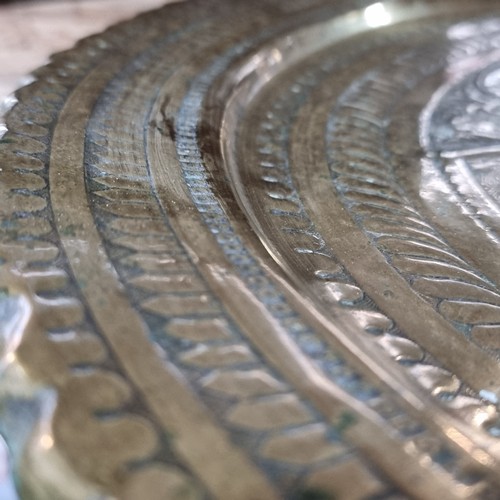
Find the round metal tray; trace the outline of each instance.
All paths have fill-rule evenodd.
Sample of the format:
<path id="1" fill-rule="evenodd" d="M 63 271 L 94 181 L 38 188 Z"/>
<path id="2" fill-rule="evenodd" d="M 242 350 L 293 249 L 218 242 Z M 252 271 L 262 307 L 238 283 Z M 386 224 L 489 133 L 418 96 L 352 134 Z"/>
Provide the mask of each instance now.
<path id="1" fill-rule="evenodd" d="M 19 91 L 0 145 L 0 322 L 2 326 L 0 430 L 6 441 L 19 493 L 25 498 L 193 499 L 253 500 L 498 498 L 500 447 L 499 399 L 500 395 L 500 7 L 496 1 L 329 1 L 323 0 L 199 1 L 170 5 L 83 41 L 35 73 L 35 82 Z"/>

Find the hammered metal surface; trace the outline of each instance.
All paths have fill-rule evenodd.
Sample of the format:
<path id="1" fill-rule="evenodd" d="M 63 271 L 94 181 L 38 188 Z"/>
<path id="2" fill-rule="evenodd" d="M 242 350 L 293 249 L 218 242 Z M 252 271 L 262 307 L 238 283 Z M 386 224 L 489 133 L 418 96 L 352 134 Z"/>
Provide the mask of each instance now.
<path id="1" fill-rule="evenodd" d="M 497 499 L 500 480 L 500 258 L 500 175 L 500 6 L 494 1 L 350 1 L 302 0 L 220 1 L 194 0 L 161 8 L 85 41 L 36 72 L 34 83 L 19 91 L 0 145 L 0 315 L 2 322 L 2 369 L 0 430 L 8 445 L 20 495 L 24 498 L 217 499 Z"/>

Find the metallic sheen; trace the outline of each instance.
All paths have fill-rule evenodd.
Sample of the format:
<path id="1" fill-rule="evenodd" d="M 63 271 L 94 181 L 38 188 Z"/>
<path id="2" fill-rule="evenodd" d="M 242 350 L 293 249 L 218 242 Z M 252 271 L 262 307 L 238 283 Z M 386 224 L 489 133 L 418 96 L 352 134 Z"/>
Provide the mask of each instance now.
<path id="1" fill-rule="evenodd" d="M 193 0 L 166 6 L 83 41 L 36 72 L 33 83 L 18 91 L 0 140 L 0 424 L 1 492 L 10 498 L 63 499 L 271 500 L 276 499 L 498 499 L 500 474 L 500 6 L 493 0 L 395 0 L 386 2 L 313 0 Z"/>

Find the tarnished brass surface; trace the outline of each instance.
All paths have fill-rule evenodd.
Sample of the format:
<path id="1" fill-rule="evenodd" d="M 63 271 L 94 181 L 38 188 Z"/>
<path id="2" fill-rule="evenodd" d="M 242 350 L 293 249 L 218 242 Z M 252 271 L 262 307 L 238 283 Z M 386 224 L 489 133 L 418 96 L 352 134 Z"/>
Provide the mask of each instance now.
<path id="1" fill-rule="evenodd" d="M 35 82 L 19 91 L 0 145 L 0 315 L 2 332 L 0 430 L 7 444 L 11 466 L 21 498 L 68 498 L 273 500 L 278 499 L 499 499 L 500 478 L 500 50 L 500 5 L 495 0 L 440 1 L 200 0 L 167 6 L 86 40 L 35 73 Z"/>

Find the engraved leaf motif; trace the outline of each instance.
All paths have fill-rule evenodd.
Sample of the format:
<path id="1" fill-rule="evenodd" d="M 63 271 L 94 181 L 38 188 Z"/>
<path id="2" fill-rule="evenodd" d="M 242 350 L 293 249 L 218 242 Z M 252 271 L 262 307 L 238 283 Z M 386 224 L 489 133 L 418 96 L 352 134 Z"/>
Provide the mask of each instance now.
<path id="1" fill-rule="evenodd" d="M 463 264 L 462 258 L 461 259 L 450 252 L 433 244 L 425 242 L 408 240 L 409 239 L 401 239 L 390 237 L 383 237 L 378 239 L 378 243 L 384 249 L 393 254 L 397 253 L 409 255 L 416 257 L 431 258 L 446 262 L 453 262 L 459 265 Z"/>
<path id="2" fill-rule="evenodd" d="M 384 235 L 379 237 L 390 237 L 399 238 L 405 240 L 430 244 L 439 247 L 446 248 L 446 246 L 439 237 L 432 233 L 426 225 L 418 225 L 414 224 L 413 220 L 406 217 L 395 214 L 391 217 L 386 217 L 370 218 L 367 212 L 364 224 L 366 229 L 378 235 Z M 389 214 L 392 211 L 388 210 Z"/>
<path id="3" fill-rule="evenodd" d="M 391 92 L 377 93 L 376 99 L 370 97 L 374 80 L 387 81 L 383 73 L 370 73 L 345 91 L 328 125 L 328 150 L 330 171 L 339 196 L 353 216 L 364 229 L 389 262 L 404 276 L 416 292 L 430 300 L 435 300 L 439 312 L 450 321 L 467 322 L 473 325 L 500 323 L 500 296 L 495 286 L 477 272 L 452 250 L 437 231 L 419 214 L 397 182 L 390 154 L 382 139 L 387 133 L 387 127 L 390 122 L 394 97 Z M 352 118 L 352 109 L 362 109 L 362 115 Z M 378 105 L 369 107 L 362 104 L 370 99 Z M 418 82 L 418 75 L 412 75 L 410 80 Z M 354 144 L 351 137 L 359 137 L 359 142 Z"/>
<path id="4" fill-rule="evenodd" d="M 273 430 L 289 426 L 308 423 L 312 420 L 312 416 L 306 406 L 293 394 L 286 394 L 284 395 L 272 396 L 251 400 L 246 400 L 235 405 L 228 416 L 228 421 L 232 424 L 244 428 L 263 430 Z"/>
<path id="5" fill-rule="evenodd" d="M 440 298 L 457 299 L 466 298 L 469 300 L 474 300 L 493 303 L 500 306 L 500 295 L 479 286 L 464 282 L 447 279 L 425 278 L 419 278 L 414 281 L 413 286 L 418 292 L 432 297 Z"/>
<path id="6" fill-rule="evenodd" d="M 500 296 L 490 284 L 459 257 L 451 252 L 434 232 L 423 225 L 417 230 L 413 227 L 398 229 L 399 234 L 382 235 L 376 240 L 379 247 L 390 255 L 392 263 L 399 271 L 413 276 L 413 289 L 422 295 L 444 300 L 437 309 L 449 320 L 472 324 L 500 322 L 500 303 Z M 382 220 L 371 221 L 371 226 L 379 231 L 395 230 L 391 220 L 385 228 Z M 400 238 L 401 231 L 406 231 L 406 238 Z"/>
<path id="7" fill-rule="evenodd" d="M 328 428 L 321 424 L 315 424 L 304 426 L 278 434 L 272 437 L 262 444 L 262 452 L 265 457 L 272 460 L 284 461 L 286 463 L 302 465 L 307 464 L 314 464 L 339 455 L 344 451 L 342 444 L 339 443 L 333 444 L 326 439 Z"/>
<path id="8" fill-rule="evenodd" d="M 446 370 L 430 365 L 424 365 L 420 364 L 410 368 L 411 372 L 424 387 L 432 391 L 433 395 L 438 395 L 442 393 L 452 393 L 457 392 L 460 386 L 460 382 L 457 377 Z"/>
<path id="9" fill-rule="evenodd" d="M 417 292 L 425 296 L 442 299 L 437 309 L 447 320 L 474 325 L 484 323 L 500 323 L 500 295 L 491 290 L 488 283 L 483 279 L 471 271 L 462 268 L 454 264 L 448 264 L 444 262 L 420 258 L 408 258 L 404 256 L 399 256 L 393 259 L 393 263 L 398 269 L 421 277 L 414 280 L 413 287 Z"/>
<path id="10" fill-rule="evenodd" d="M 443 301 L 439 307 L 440 312 L 446 317 L 462 323 L 477 324 L 487 323 L 488 324 L 500 322 L 500 307 L 494 305 L 459 300 L 455 301 Z"/>
<path id="11" fill-rule="evenodd" d="M 392 264 L 402 272 L 418 276 L 437 277 L 469 281 L 475 284 L 484 286 L 486 284 L 484 280 L 473 272 L 455 265 L 439 261 L 421 258 L 409 257 L 402 255 L 397 255 L 392 258 Z"/>
<path id="12" fill-rule="evenodd" d="M 484 347 L 489 348 L 496 349 L 500 349 L 500 325 L 478 325 L 473 327 L 471 332 L 472 338 L 475 342 Z"/>
<path id="13" fill-rule="evenodd" d="M 422 360 L 424 356 L 424 352 L 416 343 L 404 338 L 387 334 L 378 339 L 379 344 L 397 361 L 413 361 L 417 362 Z"/>

